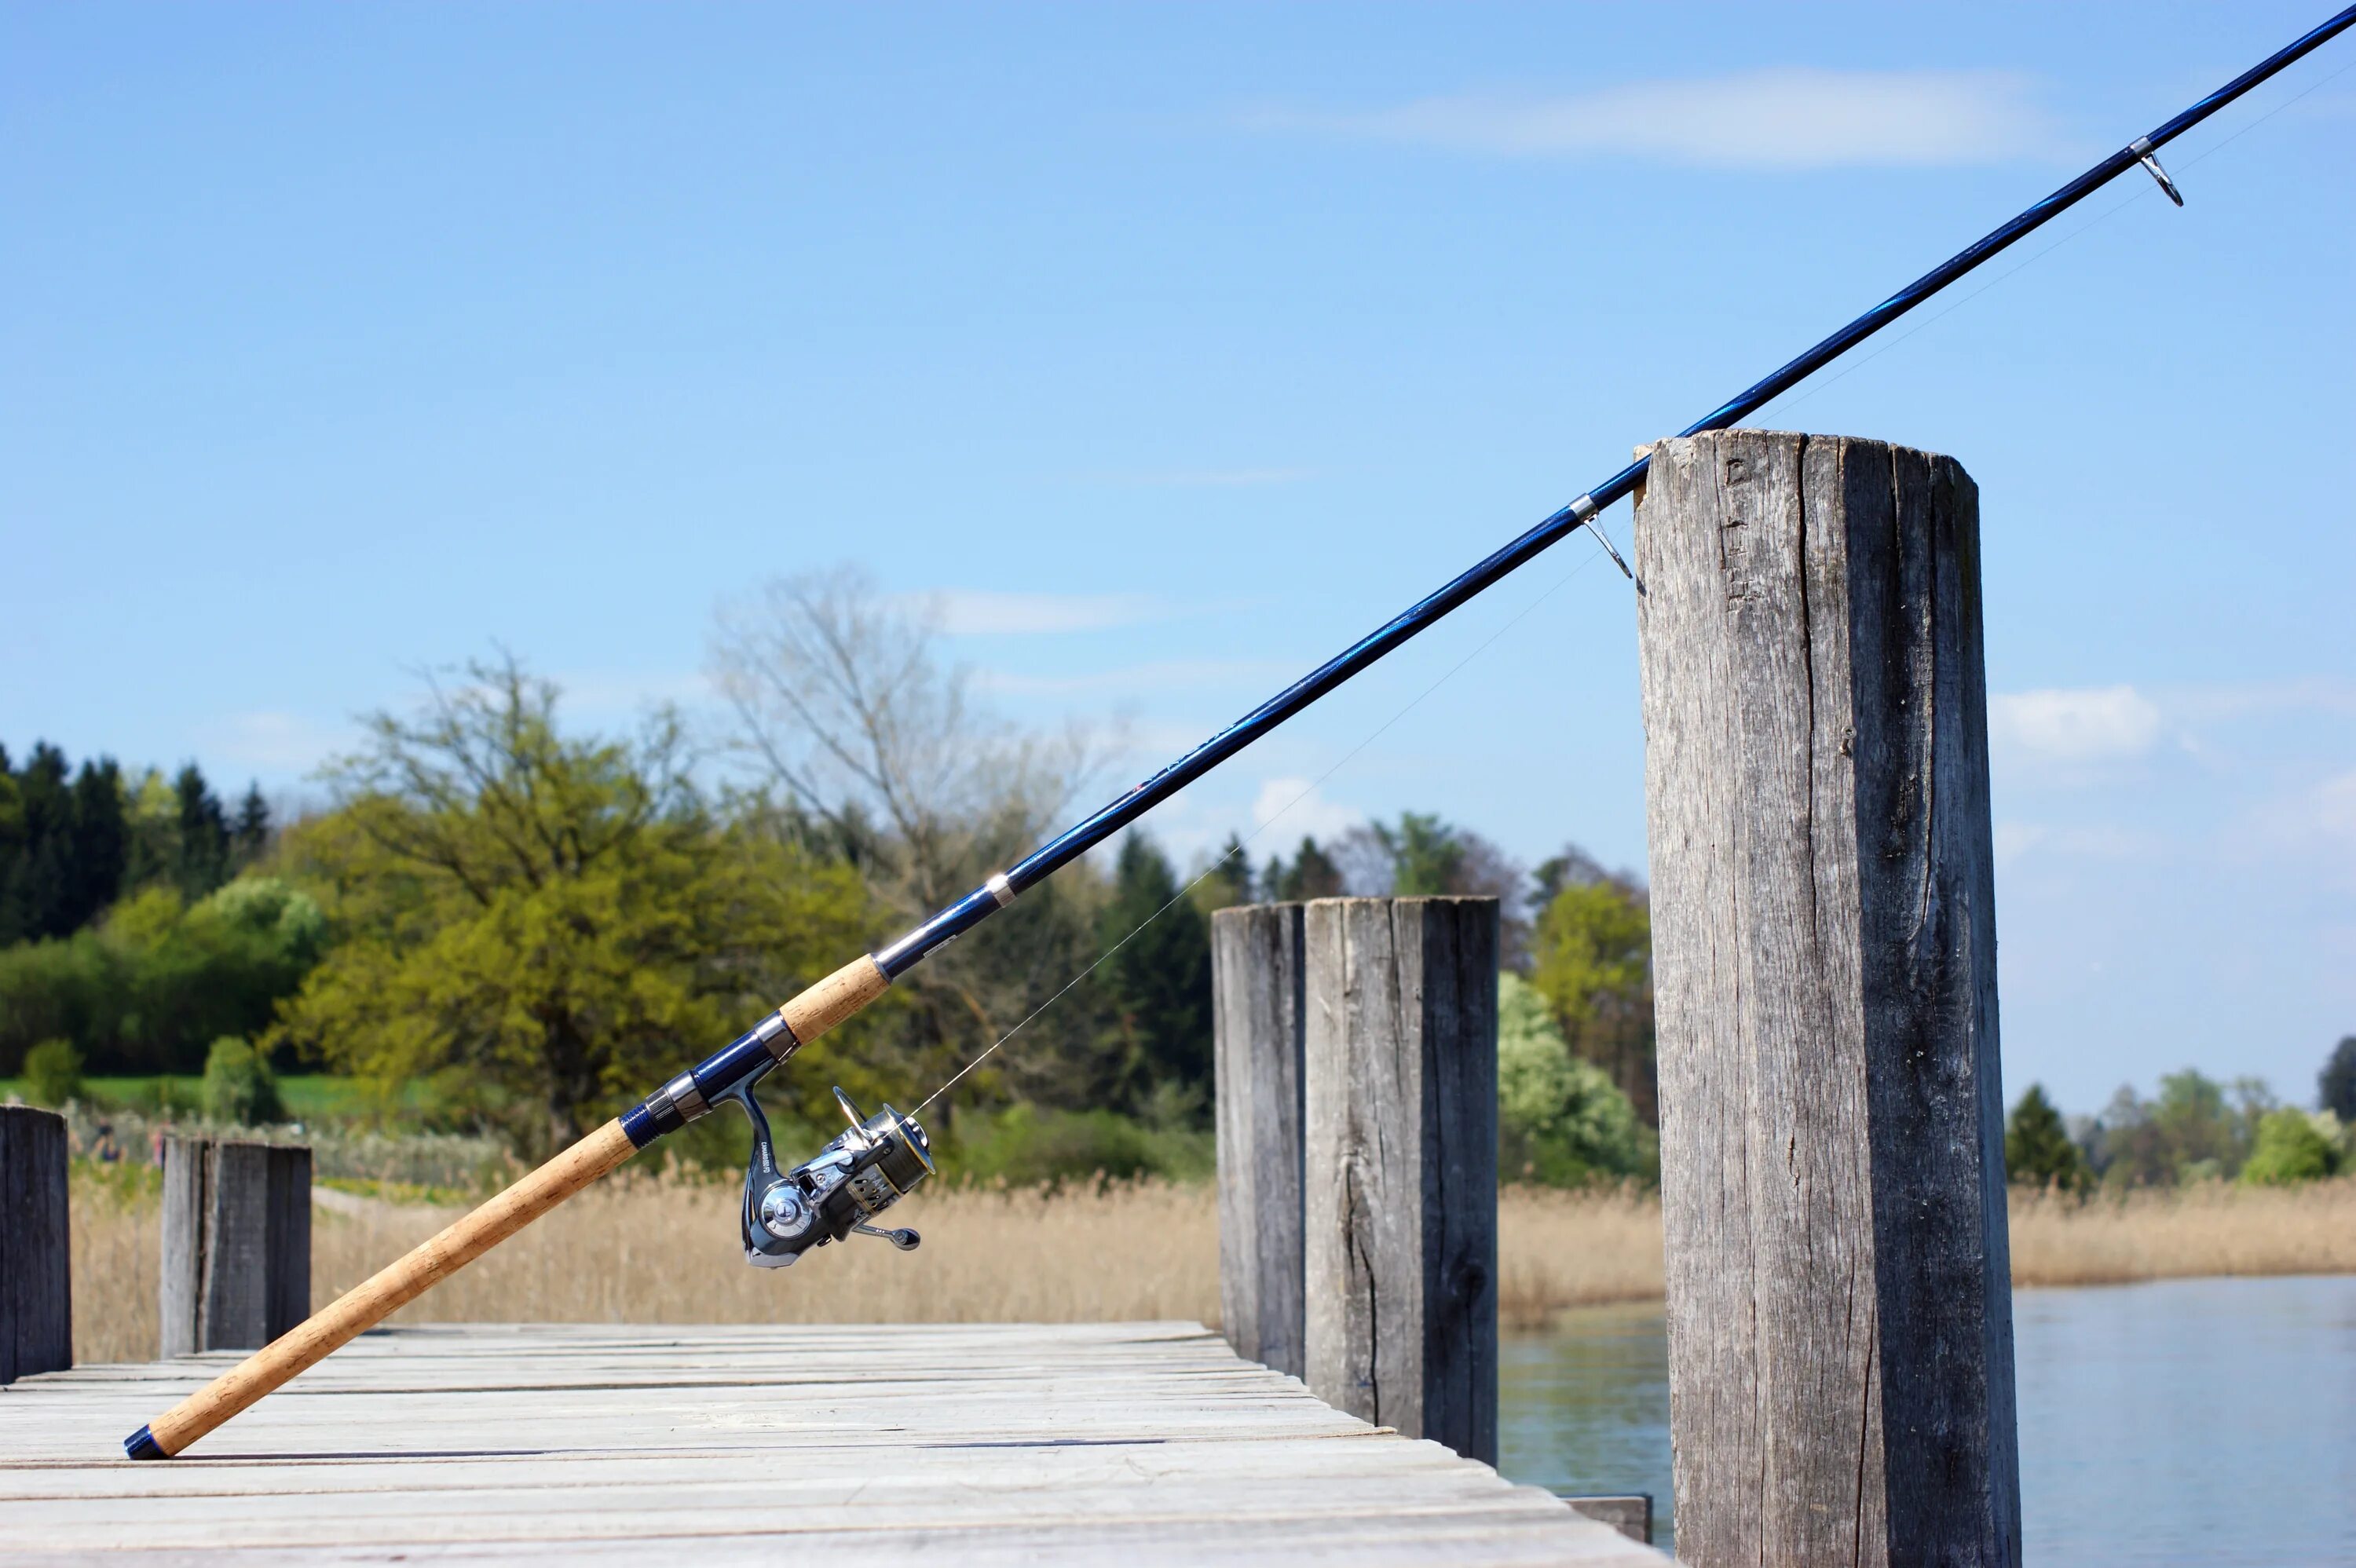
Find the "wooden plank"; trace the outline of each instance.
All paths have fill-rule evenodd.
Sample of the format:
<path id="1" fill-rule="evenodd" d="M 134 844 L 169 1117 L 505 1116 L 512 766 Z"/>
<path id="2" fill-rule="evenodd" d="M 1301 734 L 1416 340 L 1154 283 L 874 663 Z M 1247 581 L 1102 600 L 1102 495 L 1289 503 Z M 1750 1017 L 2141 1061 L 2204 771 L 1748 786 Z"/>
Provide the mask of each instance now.
<path id="1" fill-rule="evenodd" d="M 0 1106 L 0 1386 L 25 1376 L 70 1369 L 72 1360 L 68 1179 L 69 1136 L 63 1118 L 50 1112 L 22 1106 Z"/>
<path id="2" fill-rule="evenodd" d="M 1654 1499 L 1650 1493 L 1616 1496 L 1564 1496 L 1563 1500 L 1582 1516 L 1607 1525 L 1632 1541 L 1649 1544 L 1653 1537 Z"/>
<path id="3" fill-rule="evenodd" d="M 1301 1077 L 1304 1019 L 1303 909 L 1298 902 L 1222 909 L 1212 916 L 1215 1112 L 1223 1332 L 1239 1355 L 1296 1378 L 1303 1374 L 1303 1167 Z"/>
<path id="4" fill-rule="evenodd" d="M 1304 1062 L 1306 1380 L 1312 1391 L 1338 1408 L 1489 1462 L 1496 1456 L 1496 1002 L 1499 910 L 1494 899 L 1335 899 L 1310 902 L 1304 922 L 1307 1009 Z"/>
<path id="5" fill-rule="evenodd" d="M 1953 460 L 1869 442 L 1739 431 L 1667 441 L 1656 447 L 1636 518 L 1659 1048 L 1672 1408 L 1679 1553 L 1695 1563 L 2019 1562 L 2019 1534 L 1997 1037 L 1995 945 L 1975 488 Z"/>
<path id="6" fill-rule="evenodd" d="M 158 1387 L 192 1382 L 223 1357 L 33 1377 L 0 1401 L 0 1561 L 79 1563 L 127 1553 L 178 1561 L 507 1563 L 550 1558 L 638 1561 L 665 1549 L 727 1563 L 837 1552 L 864 1563 L 1294 1563 L 1306 1555 L 1368 1563 L 1655 1563 L 1665 1561 L 1534 1488 L 1511 1486 L 1484 1466 L 1341 1414 L 1193 1324 L 658 1328 L 590 1325 L 397 1329 L 372 1333 L 207 1441 L 203 1461 L 134 1464 L 113 1458 L 113 1442 Z M 517 1371 L 574 1381 L 516 1389 Z M 769 1381 L 728 1376 L 749 1363 Z"/>

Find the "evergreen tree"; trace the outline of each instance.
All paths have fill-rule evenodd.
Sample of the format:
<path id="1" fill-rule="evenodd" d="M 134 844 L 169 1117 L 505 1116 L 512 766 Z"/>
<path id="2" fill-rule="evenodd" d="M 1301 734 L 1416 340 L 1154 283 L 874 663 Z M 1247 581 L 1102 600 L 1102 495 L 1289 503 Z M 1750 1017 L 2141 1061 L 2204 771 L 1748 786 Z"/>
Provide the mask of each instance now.
<path id="1" fill-rule="evenodd" d="M 72 930 L 90 923 L 114 902 L 120 891 L 128 851 L 128 827 L 124 812 L 121 770 L 112 758 L 85 761 L 77 777 L 73 790 L 72 869 L 65 912 Z"/>
<path id="2" fill-rule="evenodd" d="M 1190 900 L 1206 915 L 1218 910 L 1251 902 L 1254 891 L 1253 870 L 1239 837 L 1232 833 L 1209 868 L 1189 889 Z"/>
<path id="3" fill-rule="evenodd" d="M 2341 1038 L 2319 1076 L 2319 1098 L 2321 1108 L 2338 1115 L 2343 1124 L 2356 1125 L 2356 1033 Z"/>
<path id="4" fill-rule="evenodd" d="M 1340 896 L 1344 890 L 1344 880 L 1337 863 L 1320 848 L 1313 837 L 1304 837 L 1290 866 L 1286 866 L 1280 857 L 1272 858 L 1262 881 L 1263 895 L 1275 901 L 1295 901 Z"/>
<path id="5" fill-rule="evenodd" d="M 1182 898 L 1171 863 L 1146 834 L 1133 830 L 1125 839 L 1117 861 L 1111 898 L 1102 912 L 1099 930 L 1105 947 L 1121 944 L 1105 964 L 1116 1064 L 1116 1094 L 1132 1110 L 1142 1108 L 1166 1083 L 1199 1096 L 1206 1092 L 1211 1075 L 1210 951 L 1206 919 L 1192 901 Z"/>
<path id="6" fill-rule="evenodd" d="M 184 896 L 192 901 L 201 898 L 228 880 L 231 863 L 231 833 L 227 815 L 218 796 L 213 794 L 196 763 L 186 763 L 173 783 L 177 805 L 177 858 L 173 875 Z"/>
<path id="7" fill-rule="evenodd" d="M 271 831 L 270 811 L 256 782 L 251 782 L 240 805 L 233 832 L 234 857 L 238 867 L 250 866 L 259 859 L 269 845 Z"/>
<path id="8" fill-rule="evenodd" d="M 2060 1115 L 2039 1084 L 2031 1084 L 2012 1110 L 2006 1129 L 2005 1154 L 2008 1180 L 2016 1184 L 2077 1191 L 2089 1186 L 2092 1179 L 2080 1150 L 2069 1136 Z"/>
<path id="9" fill-rule="evenodd" d="M 74 803 L 64 753 L 47 742 L 37 742 L 25 767 L 14 775 L 13 843 L 6 865 L 0 869 L 0 944 L 68 935 L 75 927 L 72 913 Z"/>
<path id="10" fill-rule="evenodd" d="M 1460 832 L 1436 815 L 1404 812 L 1396 827 L 1378 823 L 1372 825 L 1373 836 L 1387 854 L 1393 868 L 1391 894 L 1398 897 L 1438 896 L 1459 892 L 1465 851 Z"/>

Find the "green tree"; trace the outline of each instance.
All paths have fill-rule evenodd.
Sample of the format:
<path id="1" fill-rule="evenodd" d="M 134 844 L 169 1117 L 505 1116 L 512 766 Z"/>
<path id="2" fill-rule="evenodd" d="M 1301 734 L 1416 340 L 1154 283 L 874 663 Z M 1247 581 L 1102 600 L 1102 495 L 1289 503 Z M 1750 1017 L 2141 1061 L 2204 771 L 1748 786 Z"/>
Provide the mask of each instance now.
<path id="1" fill-rule="evenodd" d="M 127 894 L 165 881 L 178 886 L 181 860 L 179 829 L 180 801 L 173 786 L 157 769 L 148 768 L 134 784 L 125 784 L 124 807 L 129 837 L 122 887 Z"/>
<path id="2" fill-rule="evenodd" d="M 285 1119 L 276 1081 L 264 1056 L 241 1038 L 226 1036 L 212 1041 L 205 1062 L 201 1085 L 201 1101 L 204 1115 L 209 1120 L 241 1126 L 261 1126 Z"/>
<path id="3" fill-rule="evenodd" d="M 1254 893 L 1253 870 L 1240 837 L 1231 832 L 1226 844 L 1201 876 L 1188 889 L 1189 897 L 1205 916 L 1223 909 L 1251 902 Z"/>
<path id="4" fill-rule="evenodd" d="M 2031 1084 L 2012 1110 L 2005 1132 L 2005 1157 L 2008 1179 L 2012 1183 L 2076 1192 L 2091 1184 L 2091 1176 L 2080 1149 L 2069 1136 L 2062 1118 L 2040 1084 Z"/>
<path id="5" fill-rule="evenodd" d="M 2253 1150 L 2238 1179 L 2244 1186 L 2286 1186 L 2322 1179 L 2336 1174 L 2340 1165 L 2340 1151 L 2306 1111 L 2286 1106 L 2265 1115 L 2258 1124 Z"/>
<path id="6" fill-rule="evenodd" d="M 74 801 L 65 753 L 48 742 L 37 742 L 25 766 L 11 776 L 6 862 L 0 866 L 0 944 L 68 935 L 75 927 Z"/>
<path id="7" fill-rule="evenodd" d="M 1259 882 L 1266 896 L 1273 901 L 1298 901 L 1339 896 L 1344 891 L 1344 880 L 1339 867 L 1312 837 L 1304 836 L 1290 866 L 1280 857 L 1272 857 Z"/>
<path id="8" fill-rule="evenodd" d="M 1499 1167 L 1501 1177 L 1561 1186 L 1580 1185 L 1600 1177 L 1655 1176 L 1655 1145 L 1626 1097 L 1597 1066 L 1574 1057 L 1542 996 L 1519 976 L 1507 971 L 1500 976 L 1498 1065 Z"/>
<path id="9" fill-rule="evenodd" d="M 1111 896 L 1099 917 L 1099 942 L 1112 951 L 1101 972 L 1111 1012 L 1116 1105 L 1135 1112 L 1149 1108 L 1158 1086 L 1168 1083 L 1198 1105 L 1207 1093 L 1211 1072 L 1210 955 L 1206 919 L 1192 901 L 1180 896 L 1175 875 L 1166 857 L 1142 830 L 1127 834 L 1116 862 Z"/>
<path id="10" fill-rule="evenodd" d="M 185 897 L 192 901 L 206 896 L 229 880 L 232 862 L 232 837 L 227 813 L 194 762 L 185 764 L 172 784 L 177 807 L 177 860 L 173 875 Z"/>
<path id="11" fill-rule="evenodd" d="M 556 688 L 509 661 L 468 667 L 463 686 L 434 688 L 418 715 L 373 717 L 368 748 L 333 766 L 339 809 L 290 832 L 281 853 L 325 909 L 337 943 L 284 1010 L 268 1043 L 291 1043 L 387 1087 L 423 1079 L 530 1153 L 544 1153 L 619 1110 L 684 1060 L 704 1053 L 866 944 L 866 906 L 853 873 L 743 823 L 719 820 L 691 784 L 677 720 L 663 716 L 636 742 L 568 737 L 558 727 Z M 829 1082 L 872 1089 L 853 1070 L 872 1018 L 805 1049 L 811 1068 L 774 1081 L 783 1109 L 814 1122 Z"/>
<path id="12" fill-rule="evenodd" d="M 1601 1067 L 1648 1122 L 1656 1120 L 1649 908 L 1640 890 L 1615 879 L 1564 884 L 1539 914 L 1532 944 L 1531 982 L 1548 1005 L 1575 1054 Z"/>
<path id="13" fill-rule="evenodd" d="M 1370 824 L 1372 833 L 1390 859 L 1392 870 L 1389 891 L 1394 897 L 1440 896 L 1458 891 L 1466 852 L 1458 831 L 1435 814 L 1402 813 L 1397 825 Z"/>
<path id="14" fill-rule="evenodd" d="M 2340 1039 L 2319 1075 L 2319 1101 L 2321 1108 L 2335 1114 L 2343 1124 L 2356 1124 L 2356 1033 Z"/>
<path id="15" fill-rule="evenodd" d="M 250 782 L 248 790 L 241 801 L 232 832 L 232 854 L 235 863 L 241 868 L 252 866 L 262 859 L 271 843 L 272 827 L 270 810 L 257 782 Z"/>
<path id="16" fill-rule="evenodd" d="M 68 1040 L 54 1038 L 36 1045 L 26 1053 L 23 1065 L 27 1089 L 34 1103 L 58 1108 L 80 1097 L 83 1088 L 83 1058 Z"/>
<path id="17" fill-rule="evenodd" d="M 83 762 L 73 790 L 70 884 L 59 934 L 82 927 L 101 916 L 120 894 L 128 852 L 128 832 L 120 768 L 111 757 Z"/>

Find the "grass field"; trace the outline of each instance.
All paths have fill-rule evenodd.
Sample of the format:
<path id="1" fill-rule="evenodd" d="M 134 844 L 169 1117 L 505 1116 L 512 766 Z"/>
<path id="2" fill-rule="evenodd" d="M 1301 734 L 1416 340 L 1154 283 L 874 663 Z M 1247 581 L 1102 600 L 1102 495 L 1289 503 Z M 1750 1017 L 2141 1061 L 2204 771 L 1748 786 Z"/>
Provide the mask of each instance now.
<path id="1" fill-rule="evenodd" d="M 363 1119 L 379 1108 L 369 1086 L 357 1079 L 327 1074 L 288 1074 L 277 1078 L 281 1099 L 290 1120 L 306 1123 L 337 1123 Z M 85 1093 L 92 1106 L 145 1111 L 197 1106 L 201 1101 L 201 1078 L 196 1075 L 95 1076 L 83 1080 Z M 28 1098 L 23 1080 L 0 1078 L 0 1102 Z"/>
<path id="2" fill-rule="evenodd" d="M 919 1194 L 893 1215 L 926 1232 L 922 1249 L 905 1254 L 866 1238 L 819 1250 L 788 1271 L 754 1271 L 741 1262 L 734 1187 L 626 1177 L 584 1194 L 414 1304 L 395 1321 L 801 1322 L 806 1321 L 1047 1321 L 1168 1317 L 1218 1322 L 1215 1198 L 1209 1186 L 1146 1182 L 1062 1190 L 950 1189 Z M 2356 1272 L 2356 1179 L 2291 1189 L 2201 1189 L 2082 1203 L 2017 1193 L 2011 1232 L 2016 1284 L 2067 1285 L 2198 1275 Z M 1663 1280 L 1659 1205 L 1648 1195 L 1508 1189 L 1500 1195 L 1500 1313 L 1508 1328 L 1537 1328 L 1566 1307 L 1658 1298 Z M 72 1195 L 77 1357 L 83 1361 L 148 1359 L 155 1353 L 157 1243 L 154 1185 L 124 1173 L 78 1172 Z M 447 1221 L 456 1210 L 368 1201 L 355 1214 L 314 1211 L 314 1303 L 323 1304 Z"/>

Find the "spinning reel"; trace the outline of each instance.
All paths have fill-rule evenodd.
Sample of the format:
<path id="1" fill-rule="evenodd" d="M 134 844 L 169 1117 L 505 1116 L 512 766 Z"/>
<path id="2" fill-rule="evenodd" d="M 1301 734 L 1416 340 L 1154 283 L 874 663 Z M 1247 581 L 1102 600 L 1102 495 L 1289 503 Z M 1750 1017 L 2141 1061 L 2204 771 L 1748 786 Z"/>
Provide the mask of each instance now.
<path id="1" fill-rule="evenodd" d="M 811 1158 L 786 1172 L 778 1169 L 769 1126 L 747 1083 L 728 1097 L 740 1101 L 752 1125 L 754 1144 L 744 1182 L 742 1223 L 747 1262 L 756 1267 L 789 1267 L 803 1252 L 856 1233 L 882 1237 L 902 1251 L 914 1251 L 922 1240 L 915 1229 L 883 1229 L 870 1222 L 936 1172 L 925 1130 L 888 1104 L 871 1117 L 838 1085 L 832 1092 L 850 1125 Z"/>

